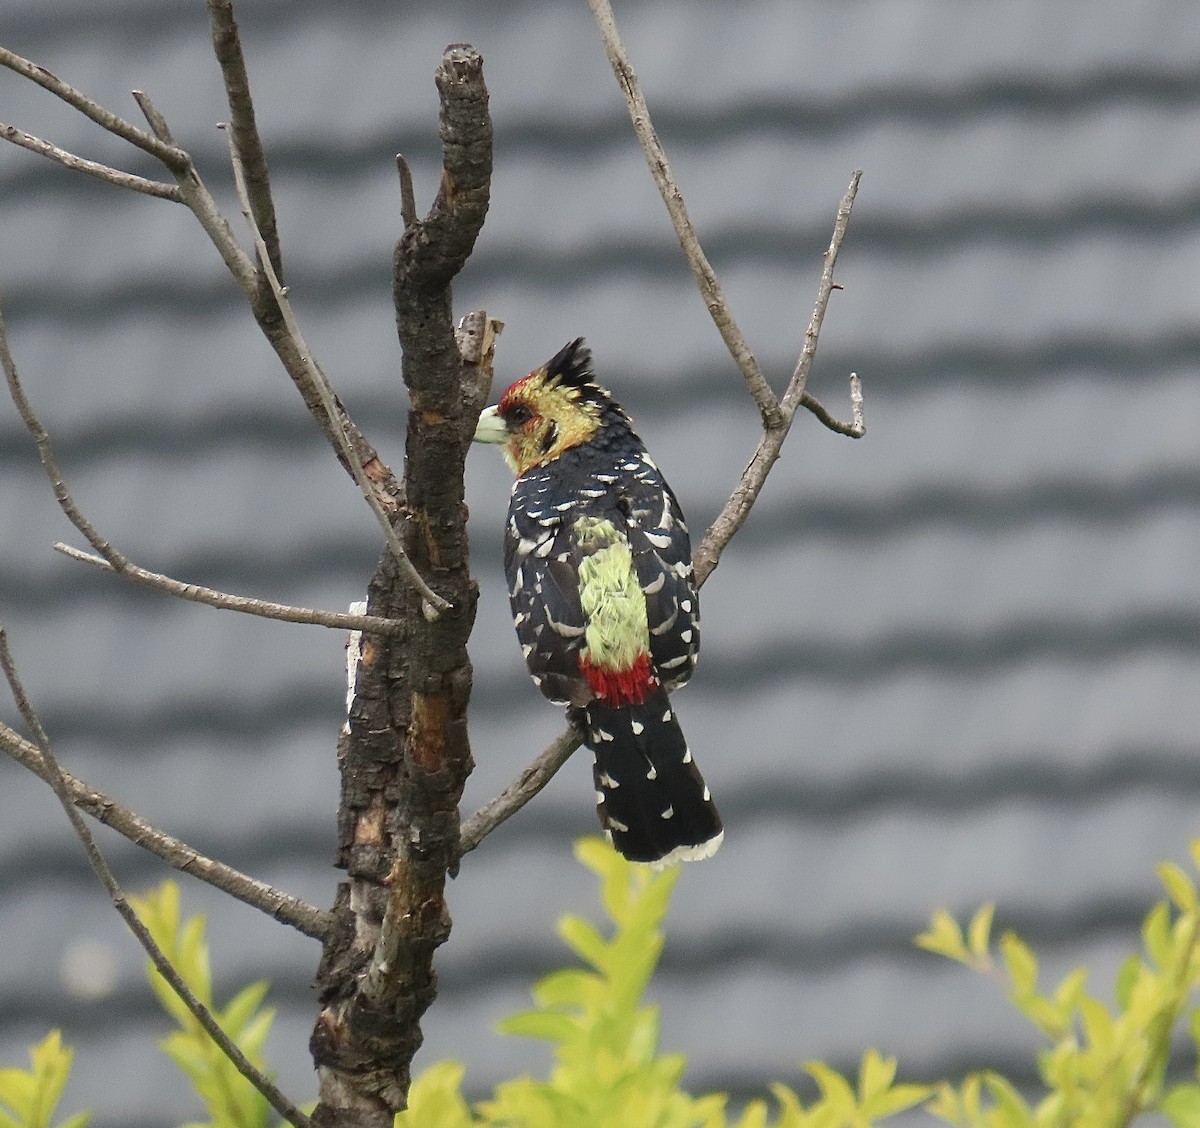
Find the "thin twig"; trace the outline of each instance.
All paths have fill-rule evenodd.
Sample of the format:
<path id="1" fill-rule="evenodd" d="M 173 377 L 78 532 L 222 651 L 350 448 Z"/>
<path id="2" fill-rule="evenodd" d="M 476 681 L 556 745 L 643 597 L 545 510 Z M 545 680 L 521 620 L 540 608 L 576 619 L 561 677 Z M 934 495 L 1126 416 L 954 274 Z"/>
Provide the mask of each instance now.
<path id="1" fill-rule="evenodd" d="M 219 1025 L 207 1007 L 199 1000 L 164 954 L 130 904 L 83 818 L 77 810 L 47 735 L 21 684 L 4 630 L 0 628 L 0 663 L 18 709 L 35 740 L 50 772 L 52 786 L 86 853 L 93 870 L 107 892 L 114 907 L 146 952 L 155 968 L 242 1076 L 248 1080 L 283 1118 L 298 1128 L 311 1128 L 312 1123 L 245 1055 Z"/>
<path id="2" fill-rule="evenodd" d="M 63 512 L 100 555 L 95 556 L 58 542 L 53 548 L 71 558 L 111 571 L 133 581 L 184 599 L 220 608 L 282 621 L 331 627 L 337 629 L 358 629 L 381 634 L 396 634 L 404 628 L 400 622 L 376 616 L 360 616 L 281 604 L 234 595 L 198 585 L 190 584 L 144 569 L 132 562 L 99 533 L 78 507 L 57 464 L 50 435 L 34 410 L 22 386 L 8 342 L 2 309 L 0 309 L 0 363 L 3 367 L 11 396 L 21 418 L 35 440 L 41 462 Z"/>
<path id="3" fill-rule="evenodd" d="M 830 243 L 825 253 L 820 281 L 812 315 L 804 336 L 804 343 L 792 377 L 781 401 L 781 406 L 786 417 L 790 421 L 805 391 L 817 347 L 819 335 L 832 291 L 838 287 L 834 280 L 834 272 L 862 175 L 862 170 L 855 170 L 838 207 Z"/>
<path id="4" fill-rule="evenodd" d="M 239 244 L 233 230 L 200 177 L 189 154 L 178 149 L 186 158 L 186 166 L 177 169 L 172 167 L 184 203 L 190 209 L 216 249 L 245 296 L 253 303 L 258 293 L 258 276 L 254 263 Z M 157 109 L 145 91 L 135 90 L 131 93 L 158 139 L 163 143 L 174 147 L 174 139 L 165 118 Z"/>
<path id="5" fill-rule="evenodd" d="M 29 79 L 69 104 L 101 127 L 155 157 L 176 174 L 185 172 L 192 163 L 186 152 L 145 132 L 106 109 L 78 90 L 59 79 L 52 72 L 0 46 L 0 64 Z"/>
<path id="6" fill-rule="evenodd" d="M 72 801 L 78 808 L 176 869 L 199 879 L 307 935 L 319 940 L 324 938 L 330 919 L 328 913 L 224 863 L 206 856 L 185 842 L 158 829 L 130 809 L 67 772 L 62 772 Z M 37 747 L 0 721 L 0 750 L 48 783 L 52 782 L 52 771 Z"/>
<path id="7" fill-rule="evenodd" d="M 281 250 L 266 158 L 256 121 L 247 68 L 231 0 L 207 0 L 215 56 L 220 66 L 230 111 L 231 133 L 243 165 L 248 205 L 256 228 L 262 237 L 267 257 L 277 279 L 283 278 Z M 262 289 L 268 288 L 267 280 L 263 276 Z"/>
<path id="8" fill-rule="evenodd" d="M 744 522 L 761 491 L 785 440 L 803 396 L 833 285 L 833 271 L 846 230 L 862 173 L 855 171 L 839 206 L 830 245 L 826 253 L 817 297 L 796 369 L 781 402 L 782 420 L 778 426 L 766 428 L 750 461 L 725 506 L 705 534 L 693 555 L 697 582 L 702 583 L 717 565 L 724 548 Z M 861 401 L 857 411 L 861 418 Z"/>
<path id="9" fill-rule="evenodd" d="M 52 486 L 55 497 L 66 516 L 114 571 L 122 573 L 129 567 L 127 559 L 107 541 L 81 512 L 74 500 L 57 465 L 50 435 L 34 411 L 23 389 L 8 341 L 2 307 L 0 307 L 0 364 L 3 368 L 11 397 L 25 426 L 35 440 L 41 464 Z"/>
<path id="10" fill-rule="evenodd" d="M 397 153 L 395 159 L 401 187 L 401 213 L 406 229 L 414 227 L 418 221 L 419 217 L 417 209 L 413 179 L 411 169 L 405 157 L 401 153 Z"/>
<path id="11" fill-rule="evenodd" d="M 507 787 L 462 824 L 460 836 L 460 855 L 468 853 L 476 848 L 483 839 L 538 794 L 583 742 L 574 727 L 568 727 Z"/>
<path id="12" fill-rule="evenodd" d="M 814 397 L 806 391 L 801 397 L 800 406 L 808 410 L 829 430 L 855 439 L 863 437 L 866 431 L 863 409 L 863 401 L 861 381 L 856 372 L 850 374 L 850 396 L 853 420 L 849 423 L 842 422 L 835 417 Z"/>
<path id="13" fill-rule="evenodd" d="M 734 318 L 716 275 L 703 251 L 691 221 L 681 192 L 672 175 L 665 152 L 654 128 L 645 99 L 620 37 L 609 0 L 588 0 L 599 30 L 608 59 L 625 97 L 632 124 L 643 149 L 652 176 L 661 194 L 706 307 L 744 379 L 766 428 L 777 426 L 780 420 L 780 405 Z"/>
<path id="14" fill-rule="evenodd" d="M 0 123 L 0 137 L 28 150 L 46 157 L 73 171 L 79 171 L 116 186 L 144 194 L 180 203 L 182 199 L 177 185 L 147 179 L 79 156 L 9 124 Z"/>
<path id="15" fill-rule="evenodd" d="M 251 211 L 243 167 L 233 132 L 226 128 L 237 191 L 259 252 L 262 267 L 266 273 L 290 335 L 314 385 L 319 390 L 326 413 L 338 442 L 339 450 L 384 533 L 387 542 L 405 574 L 425 601 L 427 617 L 433 618 L 450 607 L 449 603 L 430 588 L 409 559 L 348 436 L 340 424 L 340 417 L 334 394 L 325 375 L 314 359 L 303 337 L 285 288 L 280 283 L 274 271 L 262 234 L 258 230 Z"/>
<path id="16" fill-rule="evenodd" d="M 401 621 L 373 615 L 360 615 L 282 604 L 228 593 L 199 585 L 187 583 L 143 568 L 126 559 L 125 566 L 118 572 L 128 579 L 179 598 L 219 608 L 285 622 L 322 626 L 342 630 L 361 630 L 375 634 L 392 635 L 402 633 L 405 628 Z M 53 549 L 73 559 L 109 571 L 118 571 L 106 560 L 57 541 Z"/>

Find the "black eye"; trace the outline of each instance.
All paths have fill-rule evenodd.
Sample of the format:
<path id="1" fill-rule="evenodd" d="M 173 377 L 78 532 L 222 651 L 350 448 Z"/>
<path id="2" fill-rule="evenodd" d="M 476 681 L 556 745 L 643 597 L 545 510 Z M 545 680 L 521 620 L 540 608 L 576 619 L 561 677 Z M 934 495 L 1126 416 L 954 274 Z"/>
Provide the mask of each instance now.
<path id="1" fill-rule="evenodd" d="M 511 425 L 520 426 L 527 422 L 531 419 L 533 414 L 530 408 L 523 404 L 515 404 L 505 412 L 505 420 Z"/>

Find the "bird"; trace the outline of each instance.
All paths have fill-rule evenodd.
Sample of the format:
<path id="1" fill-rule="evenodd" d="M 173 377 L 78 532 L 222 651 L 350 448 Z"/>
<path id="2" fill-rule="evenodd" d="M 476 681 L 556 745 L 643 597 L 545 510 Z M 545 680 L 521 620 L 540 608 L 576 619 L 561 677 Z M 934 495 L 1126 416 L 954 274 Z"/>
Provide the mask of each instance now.
<path id="1" fill-rule="evenodd" d="M 712 856 L 725 835 L 720 816 L 684 736 L 669 694 L 691 679 L 700 649 L 700 612 L 688 531 L 677 499 L 622 408 L 596 380 L 585 339 L 577 337 L 543 365 L 510 385 L 496 404 L 481 411 L 474 441 L 498 444 L 515 477 L 504 534 L 504 561 L 514 625 L 528 670 L 543 695 L 566 708 L 568 719 L 592 752 L 597 809 L 605 834 L 623 857 L 659 868 Z"/>

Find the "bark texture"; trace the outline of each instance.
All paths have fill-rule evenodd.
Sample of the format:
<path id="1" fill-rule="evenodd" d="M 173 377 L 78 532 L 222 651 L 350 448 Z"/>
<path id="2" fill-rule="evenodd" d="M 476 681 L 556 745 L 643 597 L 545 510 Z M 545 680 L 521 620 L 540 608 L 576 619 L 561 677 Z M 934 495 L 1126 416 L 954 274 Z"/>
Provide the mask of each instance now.
<path id="1" fill-rule="evenodd" d="M 467 45 L 449 46 L 438 71 L 444 170 L 439 191 L 427 218 L 409 225 L 397 244 L 394 261 L 394 295 L 406 387 L 410 397 L 405 480 L 397 526 L 411 562 L 451 608 L 434 619 L 388 553 L 369 586 L 368 611 L 407 623 L 402 635 L 364 637 L 349 725 L 338 748 L 342 775 L 338 864 L 346 869 L 318 976 L 322 1005 L 311 1042 L 322 1085 L 314 1123 L 341 1128 L 390 1128 L 394 1111 L 405 1107 L 412 1057 L 421 1043 L 420 1019 L 437 992 L 432 953 L 449 936 L 450 920 L 444 896 L 445 877 L 458 865 L 459 798 L 472 765 L 465 720 L 472 678 L 465 644 L 474 619 L 478 590 L 469 575 L 462 471 L 477 416 L 487 392 L 487 380 L 460 354 L 453 325 L 450 283 L 467 259 L 487 213 L 492 158 L 492 133 L 479 53 Z"/>

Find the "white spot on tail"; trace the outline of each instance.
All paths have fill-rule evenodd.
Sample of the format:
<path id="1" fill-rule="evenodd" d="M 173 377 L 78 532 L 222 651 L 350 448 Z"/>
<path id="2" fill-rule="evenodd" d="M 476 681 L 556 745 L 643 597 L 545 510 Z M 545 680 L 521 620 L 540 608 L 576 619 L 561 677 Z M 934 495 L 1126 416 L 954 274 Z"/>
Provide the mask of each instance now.
<path id="1" fill-rule="evenodd" d="M 644 730 L 644 724 L 634 718 L 631 722 L 632 731 L 636 735 L 641 734 Z"/>
<path id="2" fill-rule="evenodd" d="M 662 717 L 662 721 L 666 723 L 670 722 L 672 718 L 672 710 L 668 707 L 665 711 Z"/>
<path id="3" fill-rule="evenodd" d="M 665 820 L 672 818 L 674 814 L 673 806 L 669 805 L 661 814 L 661 818 Z"/>
<path id="4" fill-rule="evenodd" d="M 605 772 L 599 776 L 599 782 L 601 786 L 607 789 L 612 790 L 619 788 L 620 785 L 609 773 Z"/>
<path id="5" fill-rule="evenodd" d="M 685 748 L 685 753 L 681 762 L 684 764 L 690 764 L 693 760 L 692 754 L 690 748 Z"/>
<path id="6" fill-rule="evenodd" d="M 611 830 L 619 832 L 628 832 L 629 827 L 615 818 L 609 816 L 608 825 Z"/>
<path id="7" fill-rule="evenodd" d="M 692 639 L 692 629 L 686 629 L 680 633 L 680 638 L 686 643 L 690 643 Z"/>
<path id="8" fill-rule="evenodd" d="M 652 781 L 657 779 L 657 771 L 655 767 L 651 765 L 646 775 L 646 779 Z"/>

